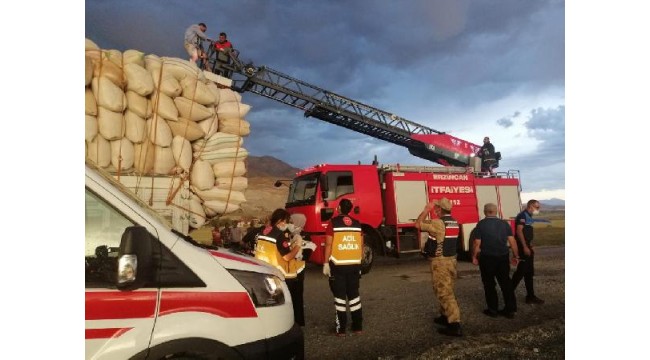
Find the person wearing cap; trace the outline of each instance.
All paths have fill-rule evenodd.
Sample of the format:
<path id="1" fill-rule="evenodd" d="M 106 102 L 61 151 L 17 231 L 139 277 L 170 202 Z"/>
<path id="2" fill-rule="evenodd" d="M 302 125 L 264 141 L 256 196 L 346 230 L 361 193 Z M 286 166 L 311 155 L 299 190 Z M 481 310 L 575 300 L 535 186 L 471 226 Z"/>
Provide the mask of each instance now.
<path id="1" fill-rule="evenodd" d="M 347 319 L 346 306 L 349 306 L 351 315 L 353 333 L 358 334 L 362 333 L 362 311 L 359 290 L 363 249 L 363 236 L 360 222 L 348 215 L 354 206 L 349 199 L 342 199 L 338 206 L 338 215 L 331 219 L 326 230 L 326 242 L 324 252 L 326 262 L 323 267 L 323 274 L 329 278 L 330 289 L 334 297 L 334 305 L 336 313 L 335 324 L 335 332 L 337 336 L 346 336 L 346 329 Z"/>
<path id="2" fill-rule="evenodd" d="M 493 173 L 493 168 L 497 162 L 495 150 L 494 146 L 490 141 L 489 137 L 485 136 L 483 140 L 483 146 L 478 150 L 477 156 L 481 158 L 481 172 L 487 172 L 491 174 Z"/>
<path id="3" fill-rule="evenodd" d="M 428 242 L 433 242 L 435 246 L 433 252 L 425 254 L 430 262 L 433 290 L 438 300 L 441 315 L 433 319 L 435 323 L 446 326 L 439 333 L 451 336 L 462 336 L 460 320 L 460 311 L 454 291 L 454 285 L 457 274 L 457 246 L 460 230 L 458 222 L 451 215 L 452 204 L 450 200 L 444 197 L 438 200 L 432 201 L 427 204 L 416 220 L 415 227 L 428 233 Z M 436 219 L 426 219 L 432 209 L 437 217 Z"/>
<path id="4" fill-rule="evenodd" d="M 517 309 L 516 301 L 510 277 L 510 261 L 508 244 L 513 253 L 512 264 L 516 266 L 519 259 L 519 254 L 510 224 L 497 217 L 497 204 L 487 202 L 484 206 L 484 213 L 486 217 L 479 221 L 475 228 L 472 260 L 473 264 L 479 266 L 487 307 L 483 312 L 490 317 L 496 317 L 500 314 L 512 320 Z M 498 310 L 498 298 L 496 290 L 497 281 L 502 293 L 505 305 L 504 309 Z"/>

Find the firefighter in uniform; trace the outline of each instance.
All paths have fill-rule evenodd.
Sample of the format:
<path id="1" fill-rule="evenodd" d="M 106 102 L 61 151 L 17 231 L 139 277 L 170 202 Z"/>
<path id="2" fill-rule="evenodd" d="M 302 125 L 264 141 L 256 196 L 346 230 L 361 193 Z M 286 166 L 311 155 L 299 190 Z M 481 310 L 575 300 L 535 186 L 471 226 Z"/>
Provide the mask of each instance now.
<path id="1" fill-rule="evenodd" d="M 270 264 L 279 270 L 284 276 L 291 295 L 295 322 L 301 326 L 305 326 L 303 298 L 305 261 L 295 259 L 296 255 L 301 251 L 301 242 L 291 243 L 291 234 L 288 229 L 288 225 L 290 221 L 290 214 L 284 209 L 276 209 L 272 214 L 270 220 L 272 226 L 264 230 L 257 238 L 257 242 L 255 248 L 255 257 Z"/>
<path id="2" fill-rule="evenodd" d="M 481 166 L 481 172 L 486 172 L 491 174 L 493 173 L 493 169 L 497 163 L 497 160 L 494 145 L 490 141 L 489 137 L 485 136 L 483 140 L 484 143 L 478 151 L 477 156 L 482 159 Z"/>
<path id="3" fill-rule="evenodd" d="M 334 297 L 334 304 L 336 312 L 335 331 L 338 336 L 345 336 L 347 320 L 346 306 L 349 306 L 352 320 L 352 332 L 357 333 L 362 333 L 362 312 L 359 288 L 361 273 L 361 266 L 363 243 L 362 231 L 360 222 L 348 215 L 353 206 L 349 199 L 342 199 L 339 203 L 338 209 L 339 215 L 331 219 L 326 232 L 325 258 L 329 261 L 323 265 L 323 274 L 329 277 L 330 287 Z"/>
<path id="4" fill-rule="evenodd" d="M 428 241 L 434 244 L 431 252 L 425 251 L 426 246 L 421 250 L 430 262 L 432 277 L 433 290 L 439 302 L 441 316 L 434 318 L 434 322 L 445 326 L 439 333 L 451 336 L 463 336 L 460 324 L 460 310 L 454 292 L 454 285 L 457 274 L 457 262 L 456 257 L 459 232 L 459 226 L 456 220 L 450 215 L 452 204 L 448 199 L 443 197 L 439 200 L 428 203 L 418 217 L 415 226 L 419 229 L 428 233 Z M 429 220 L 424 220 L 432 209 L 438 218 Z"/>

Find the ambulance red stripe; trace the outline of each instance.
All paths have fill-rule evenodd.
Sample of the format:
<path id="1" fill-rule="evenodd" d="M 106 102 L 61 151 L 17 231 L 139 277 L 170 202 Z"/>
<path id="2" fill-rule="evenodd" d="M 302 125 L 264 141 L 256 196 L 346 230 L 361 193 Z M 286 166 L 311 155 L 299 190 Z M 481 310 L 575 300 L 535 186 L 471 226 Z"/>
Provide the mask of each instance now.
<path id="1" fill-rule="evenodd" d="M 259 266 L 259 264 L 255 262 L 245 259 L 231 255 L 222 253 L 217 251 L 210 251 L 210 253 L 214 256 L 223 258 L 235 261 L 237 261 L 245 263 Z"/>
<path id="2" fill-rule="evenodd" d="M 96 339 L 117 338 L 123 334 L 132 329 L 133 328 L 107 328 L 103 329 L 85 329 L 85 339 Z"/>
<path id="3" fill-rule="evenodd" d="M 160 307 L 160 316 L 189 311 L 208 313 L 227 318 L 235 318 L 258 317 L 254 306 L 246 292 L 197 292 L 163 291 Z M 133 292 L 103 291 L 101 292 L 86 292 L 86 320 L 130 319 L 145 318 L 153 318 L 156 304 L 156 291 Z"/>
<path id="4" fill-rule="evenodd" d="M 227 318 L 238 318 L 257 317 L 256 311 L 247 292 L 176 292 L 164 291 L 160 306 L 160 315 L 166 315 L 174 313 L 191 311 L 208 313 Z"/>
<path id="5" fill-rule="evenodd" d="M 85 320 L 92 320 L 117 319 L 145 318 L 150 318 L 154 316 L 156 304 L 157 291 L 134 291 L 130 292 L 112 291 L 99 291 L 97 292 L 85 292 Z"/>

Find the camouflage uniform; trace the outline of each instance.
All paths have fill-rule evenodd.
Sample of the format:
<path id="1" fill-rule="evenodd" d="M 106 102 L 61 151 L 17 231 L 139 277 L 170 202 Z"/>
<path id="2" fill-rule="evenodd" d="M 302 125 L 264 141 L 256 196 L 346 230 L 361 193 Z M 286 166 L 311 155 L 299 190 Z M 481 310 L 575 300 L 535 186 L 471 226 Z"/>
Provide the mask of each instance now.
<path id="1" fill-rule="evenodd" d="M 445 316 L 449 323 L 460 322 L 460 310 L 454 292 L 454 286 L 457 275 L 457 264 L 456 255 L 450 256 L 443 256 L 443 241 L 438 241 L 438 246 L 435 256 L 429 258 L 432 277 L 433 290 L 438 300 L 441 314 Z M 445 239 L 445 226 L 443 221 L 439 219 L 424 220 L 421 225 L 421 231 L 429 232 L 429 236 L 439 239 Z"/>

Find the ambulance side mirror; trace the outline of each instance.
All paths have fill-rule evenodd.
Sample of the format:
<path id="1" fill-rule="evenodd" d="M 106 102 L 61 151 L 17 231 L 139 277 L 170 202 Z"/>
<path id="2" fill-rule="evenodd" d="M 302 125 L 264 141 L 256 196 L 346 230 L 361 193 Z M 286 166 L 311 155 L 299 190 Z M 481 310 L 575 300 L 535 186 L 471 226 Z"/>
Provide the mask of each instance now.
<path id="1" fill-rule="evenodd" d="M 122 236 L 118 254 L 117 282 L 116 287 L 121 290 L 132 290 L 140 288 L 151 282 L 153 277 L 153 238 L 147 230 L 141 226 L 132 226 L 126 228 Z"/>

